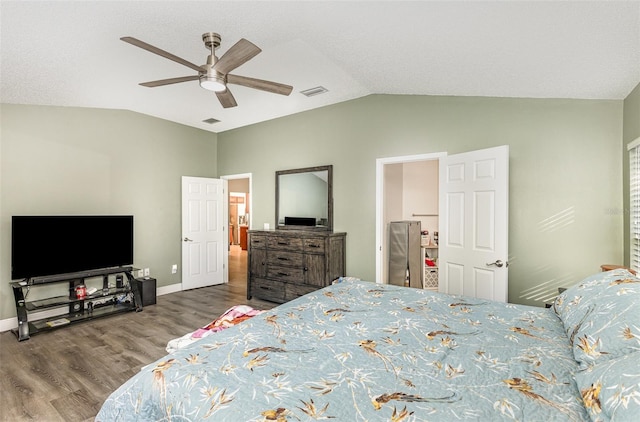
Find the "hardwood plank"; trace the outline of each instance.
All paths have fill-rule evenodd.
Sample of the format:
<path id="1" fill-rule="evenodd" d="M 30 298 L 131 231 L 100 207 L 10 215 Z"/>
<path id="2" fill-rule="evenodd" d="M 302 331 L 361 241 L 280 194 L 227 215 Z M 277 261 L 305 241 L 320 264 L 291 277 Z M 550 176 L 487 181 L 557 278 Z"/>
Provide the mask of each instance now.
<path id="1" fill-rule="evenodd" d="M 232 247 L 230 258 L 230 283 L 175 293 L 158 297 L 156 305 L 145 307 L 142 313 L 131 312 L 85 322 L 36 335 L 26 341 L 19 342 L 11 331 L 0 334 L 0 421 L 92 421 L 107 396 L 143 367 L 166 355 L 165 347 L 168 341 L 207 324 L 233 305 L 246 304 L 257 309 L 270 309 L 277 304 L 256 299 L 248 301 L 246 297 L 246 251 L 240 251 L 239 247 Z"/>
<path id="2" fill-rule="evenodd" d="M 80 389 L 51 402 L 52 405 L 65 421 L 69 421 L 73 420 L 78 421 L 87 419 L 95 416 L 99 410 L 103 399 L 87 392 L 85 389 Z"/>

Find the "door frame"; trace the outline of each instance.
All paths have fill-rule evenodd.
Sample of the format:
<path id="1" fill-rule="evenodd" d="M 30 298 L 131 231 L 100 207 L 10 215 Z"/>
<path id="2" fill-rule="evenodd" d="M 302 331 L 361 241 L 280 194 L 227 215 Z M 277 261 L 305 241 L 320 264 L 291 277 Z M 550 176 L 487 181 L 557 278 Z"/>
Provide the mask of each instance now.
<path id="1" fill-rule="evenodd" d="M 376 283 L 383 284 L 384 247 L 383 243 L 384 239 L 384 223 L 383 219 L 384 197 L 384 166 L 388 164 L 395 164 L 424 161 L 441 160 L 447 156 L 447 152 L 440 152 L 436 153 L 431 153 L 381 158 L 376 159 L 376 240 L 375 244 L 376 252 Z"/>

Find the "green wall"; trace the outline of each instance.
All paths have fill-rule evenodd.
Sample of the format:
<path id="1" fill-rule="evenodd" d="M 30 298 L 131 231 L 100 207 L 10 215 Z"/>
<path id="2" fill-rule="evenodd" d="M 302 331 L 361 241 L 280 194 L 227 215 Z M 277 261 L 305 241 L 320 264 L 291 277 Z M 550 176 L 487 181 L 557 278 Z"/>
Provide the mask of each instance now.
<path id="1" fill-rule="evenodd" d="M 625 100 L 624 105 L 623 142 L 622 153 L 623 157 L 624 205 L 622 214 L 624 215 L 624 264 L 630 266 L 630 217 L 629 212 L 630 206 L 629 191 L 630 187 L 629 178 L 629 154 L 627 148 L 627 144 L 640 137 L 640 82 Z"/>
<path id="2" fill-rule="evenodd" d="M 273 227 L 275 222 L 274 195 L 276 170 L 332 164 L 334 168 L 334 231 L 347 231 L 347 275 L 369 280 L 375 280 L 375 166 L 377 158 L 441 152 L 456 153 L 506 144 L 510 146 L 510 241 L 509 298 L 511 302 L 542 305 L 541 297 L 555 294 L 556 287 L 571 285 L 587 275 L 598 271 L 601 263 L 623 263 L 623 217 L 618 211 L 623 205 L 621 160 L 623 117 L 623 101 L 372 95 L 358 99 L 218 134 L 218 175 L 253 173 L 253 228 L 261 228 L 265 221 Z"/>
<path id="3" fill-rule="evenodd" d="M 181 265 L 181 176 L 216 177 L 216 134 L 131 112 L 99 109 L 11 105 L 1 106 L 0 159 L 0 319 L 10 318 L 16 314 L 10 285 L 10 228 L 12 215 L 72 214 L 133 214 L 135 230 L 135 266 L 148 267 L 160 286 L 181 282 L 180 272 L 171 275 L 171 264 Z"/>
<path id="4" fill-rule="evenodd" d="M 347 232 L 347 274 L 369 280 L 375 279 L 375 162 L 377 158 L 439 152 L 455 153 L 505 144 L 510 145 L 510 301 L 540 305 L 539 295 L 552 294 L 557 286 L 566 286 L 599 269 L 601 263 L 623 263 L 628 242 L 628 226 L 623 213 L 623 191 L 629 190 L 622 169 L 628 171 L 626 143 L 640 136 L 640 90 L 638 86 L 625 101 L 561 100 L 374 95 L 218 134 L 207 132 L 128 111 L 40 106 L 0 105 L 0 320 L 16 315 L 9 285 L 10 263 L 10 217 L 17 214 L 134 214 L 136 218 L 136 266 L 149 267 L 161 287 L 180 282 L 180 274 L 170 274 L 170 264 L 180 264 L 180 176 L 211 176 L 253 173 L 253 226 L 260 229 L 264 222 L 275 224 L 274 195 L 276 170 L 334 164 L 334 230 Z"/>

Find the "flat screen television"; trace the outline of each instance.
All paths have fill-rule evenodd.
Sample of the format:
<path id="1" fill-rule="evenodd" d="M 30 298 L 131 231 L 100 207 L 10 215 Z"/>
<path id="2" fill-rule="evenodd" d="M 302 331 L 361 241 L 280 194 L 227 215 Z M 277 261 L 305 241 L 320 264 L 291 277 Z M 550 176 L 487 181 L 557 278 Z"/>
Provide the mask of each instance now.
<path id="1" fill-rule="evenodd" d="M 133 215 L 90 215 L 88 216 L 12 216 L 11 247 L 11 280 L 25 279 L 132 265 L 134 241 Z"/>

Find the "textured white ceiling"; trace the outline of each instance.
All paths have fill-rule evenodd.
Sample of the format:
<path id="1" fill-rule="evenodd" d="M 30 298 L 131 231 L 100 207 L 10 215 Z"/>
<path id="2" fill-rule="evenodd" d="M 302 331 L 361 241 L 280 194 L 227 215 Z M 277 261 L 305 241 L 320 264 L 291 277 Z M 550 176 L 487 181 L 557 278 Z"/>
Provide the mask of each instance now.
<path id="1" fill-rule="evenodd" d="M 0 100 L 5 103 L 71 106 L 127 109 L 215 132 L 223 131 L 375 93 L 396 94 L 549 98 L 624 99 L 640 81 L 640 1 L 542 1 L 437 2 L 415 1 L 167 1 L 1 1 L 0 8 Z M 205 63 L 207 52 L 201 40 L 202 33 L 212 31 L 223 36 L 219 56 L 242 37 L 263 48 L 259 55 L 232 73 L 294 85 L 293 93 L 287 97 L 230 85 L 239 107 L 223 109 L 213 94 L 200 88 L 196 81 L 155 88 L 139 87 L 140 82 L 195 74 L 193 70 L 118 40 L 123 36 L 133 36 L 197 64 Z M 321 85 L 330 91 L 309 99 L 298 92 Z M 210 117 L 221 121 L 212 126 L 201 122 Z"/>

